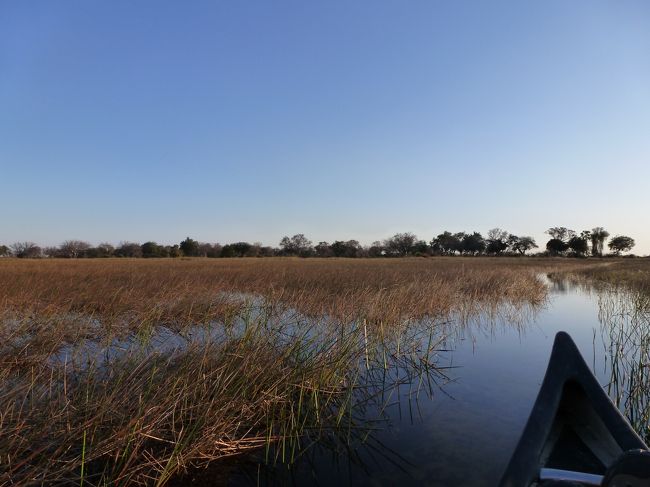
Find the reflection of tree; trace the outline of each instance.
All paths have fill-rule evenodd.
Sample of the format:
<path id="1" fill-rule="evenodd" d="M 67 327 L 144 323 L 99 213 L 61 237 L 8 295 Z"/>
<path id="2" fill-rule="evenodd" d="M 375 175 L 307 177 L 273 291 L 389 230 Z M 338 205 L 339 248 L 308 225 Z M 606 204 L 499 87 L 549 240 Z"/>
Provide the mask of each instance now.
<path id="1" fill-rule="evenodd" d="M 599 296 L 599 319 L 601 323 L 601 332 L 606 353 L 607 369 L 611 378 L 606 387 L 608 393 L 617 406 L 626 416 L 632 425 L 646 440 L 650 440 L 650 296 L 639 292 L 618 289 L 602 290 Z"/>

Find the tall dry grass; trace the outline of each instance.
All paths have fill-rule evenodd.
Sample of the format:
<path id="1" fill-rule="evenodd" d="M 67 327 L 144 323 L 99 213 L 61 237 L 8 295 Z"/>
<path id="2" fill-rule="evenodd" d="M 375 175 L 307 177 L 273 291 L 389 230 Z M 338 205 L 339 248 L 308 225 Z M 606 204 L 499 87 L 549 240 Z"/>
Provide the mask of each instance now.
<path id="1" fill-rule="evenodd" d="M 603 283 L 617 285 L 635 289 L 650 295 L 650 258 L 620 258 L 618 259 L 607 259 L 599 265 L 589 265 L 580 269 L 577 274 L 595 283 Z"/>
<path id="2" fill-rule="evenodd" d="M 435 369 L 435 346 L 442 338 L 434 325 L 453 316 L 468 316 L 506 304 L 516 306 L 543 302 L 547 288 L 534 276 L 539 271 L 568 267 L 566 261 L 522 259 L 439 259 L 360 260 L 312 259 L 170 260 L 0 261 L 0 484 L 163 484 L 185 469 L 274 443 L 276 454 L 290 459 L 305 441 L 335 430 L 364 427 L 358 408 L 372 396 L 373 371 L 398 366 L 428 373 Z M 163 329 L 179 343 L 171 348 L 154 342 Z M 413 332 L 413 322 L 426 329 Z"/>

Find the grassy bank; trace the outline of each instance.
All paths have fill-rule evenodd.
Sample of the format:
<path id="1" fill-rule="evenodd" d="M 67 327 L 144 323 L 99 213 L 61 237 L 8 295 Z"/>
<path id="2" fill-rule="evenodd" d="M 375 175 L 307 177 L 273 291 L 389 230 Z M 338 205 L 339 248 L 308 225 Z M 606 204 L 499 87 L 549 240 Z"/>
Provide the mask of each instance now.
<path id="1" fill-rule="evenodd" d="M 417 374 L 435 372 L 435 346 L 443 338 L 435 325 L 456 315 L 467 316 L 495 309 L 502 305 L 521 306 L 543 302 L 547 290 L 534 276 L 541 271 L 581 269 L 585 262 L 547 259 L 435 258 L 390 260 L 284 259 L 262 260 L 94 260 L 0 261 L 0 385 L 0 484 L 70 483 L 80 485 L 119 483 L 163 484 L 184 470 L 275 443 L 274 454 L 289 460 L 304 443 L 335 432 L 366 428 L 357 408 L 373 398 L 373 371 L 407 363 Z"/>

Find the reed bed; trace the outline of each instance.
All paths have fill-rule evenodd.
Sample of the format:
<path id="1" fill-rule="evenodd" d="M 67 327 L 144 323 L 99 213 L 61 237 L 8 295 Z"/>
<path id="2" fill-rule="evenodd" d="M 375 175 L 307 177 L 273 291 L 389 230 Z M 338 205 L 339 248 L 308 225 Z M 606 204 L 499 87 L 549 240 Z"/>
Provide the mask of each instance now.
<path id="1" fill-rule="evenodd" d="M 650 258 L 640 258 L 624 259 L 612 259 L 608 262 L 606 261 L 598 265 L 587 265 L 577 271 L 576 273 L 594 283 L 600 283 L 611 284 L 631 288 L 650 295 Z"/>
<path id="2" fill-rule="evenodd" d="M 565 262 L 528 259 L 437 259 L 383 260 L 290 259 L 184 260 L 0 261 L 0 485 L 67 484 L 79 485 L 138 484 L 162 485 L 191 468 L 261 448 L 285 462 L 297 455 L 306 444 L 328 438 L 332 441 L 348 441 L 352 433 L 372 429 L 365 408 L 380 410 L 385 389 L 408 383 L 416 395 L 436 373 L 436 349 L 445 337 L 438 324 L 459 316 L 467 317 L 506 305 L 512 307 L 542 303 L 547 289 L 534 274 L 567 266 Z"/>

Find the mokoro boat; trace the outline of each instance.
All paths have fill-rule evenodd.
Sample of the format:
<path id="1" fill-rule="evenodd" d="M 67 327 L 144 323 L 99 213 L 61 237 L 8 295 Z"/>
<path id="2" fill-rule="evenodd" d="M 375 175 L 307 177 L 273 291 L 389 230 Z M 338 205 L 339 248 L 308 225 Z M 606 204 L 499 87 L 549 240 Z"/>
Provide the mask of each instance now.
<path id="1" fill-rule="evenodd" d="M 519 487 L 543 485 L 646 485 L 650 486 L 650 467 L 649 453 L 645 444 L 610 400 L 588 367 L 570 336 L 561 331 L 556 336 L 548 366 L 542 385 L 522 435 L 501 480 L 501 487 Z M 622 454 L 631 450 L 637 450 L 627 455 L 633 457 L 626 465 L 632 462 L 636 476 L 647 480 L 619 484 L 603 481 L 606 475 L 610 477 L 613 466 L 619 464 Z"/>

